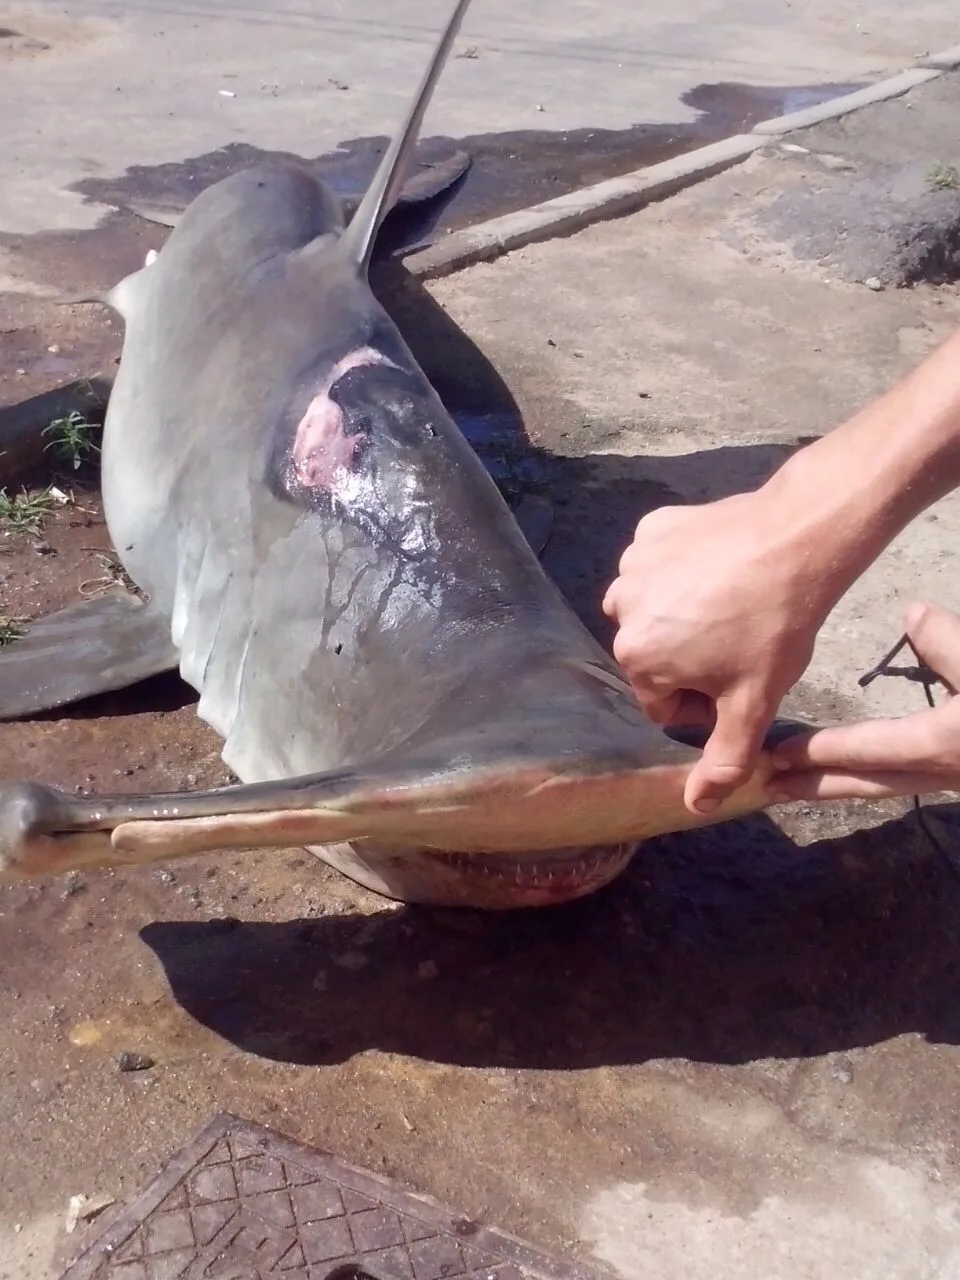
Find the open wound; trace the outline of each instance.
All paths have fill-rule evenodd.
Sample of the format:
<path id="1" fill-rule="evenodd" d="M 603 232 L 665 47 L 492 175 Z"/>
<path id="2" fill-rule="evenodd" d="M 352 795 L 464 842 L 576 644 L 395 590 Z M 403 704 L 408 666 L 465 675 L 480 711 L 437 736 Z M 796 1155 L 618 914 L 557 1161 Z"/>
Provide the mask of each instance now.
<path id="1" fill-rule="evenodd" d="M 373 347 L 362 347 L 348 354 L 333 367 L 321 390 L 310 402 L 296 429 L 292 451 L 293 470 L 300 485 L 310 489 L 332 490 L 341 476 L 351 468 L 356 451 L 362 441 L 360 435 L 346 435 L 344 410 L 331 399 L 330 393 L 338 380 L 353 369 L 378 365 L 397 366 Z"/>

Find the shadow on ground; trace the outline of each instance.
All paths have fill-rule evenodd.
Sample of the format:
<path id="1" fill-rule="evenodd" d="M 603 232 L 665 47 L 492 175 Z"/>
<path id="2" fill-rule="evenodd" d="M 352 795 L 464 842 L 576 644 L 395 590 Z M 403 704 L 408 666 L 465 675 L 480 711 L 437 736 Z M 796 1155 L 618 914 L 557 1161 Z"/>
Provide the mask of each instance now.
<path id="1" fill-rule="evenodd" d="M 300 1064 L 334 1063 L 370 1049 L 467 1066 L 575 1069 L 678 1057 L 704 1062 L 738 1063 L 766 1057 L 799 1057 L 858 1047 L 916 1031 L 938 1042 L 960 1043 L 956 935 L 960 889 L 920 842 L 913 817 L 892 821 L 877 829 L 798 848 L 764 816 L 697 834 L 650 841 L 621 880 L 591 898 L 564 907 L 501 915 L 406 908 L 366 916 L 326 916 L 277 924 L 230 921 L 154 923 L 140 933 L 164 967 L 175 999 L 195 1018 L 244 1052 Z M 958 820 L 945 810 L 935 819 L 942 831 Z"/>

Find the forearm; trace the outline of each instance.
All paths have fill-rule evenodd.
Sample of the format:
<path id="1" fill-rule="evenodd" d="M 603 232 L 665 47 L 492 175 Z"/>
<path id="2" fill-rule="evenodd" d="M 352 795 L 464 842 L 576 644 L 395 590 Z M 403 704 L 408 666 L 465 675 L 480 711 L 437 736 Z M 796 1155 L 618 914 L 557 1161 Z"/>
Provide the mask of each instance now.
<path id="1" fill-rule="evenodd" d="M 796 571 L 814 595 L 821 594 L 824 611 L 828 611 L 844 591 L 916 515 L 960 484 L 960 330 L 896 386 L 825 437 L 795 454 L 762 488 L 787 540 L 793 545 Z"/>

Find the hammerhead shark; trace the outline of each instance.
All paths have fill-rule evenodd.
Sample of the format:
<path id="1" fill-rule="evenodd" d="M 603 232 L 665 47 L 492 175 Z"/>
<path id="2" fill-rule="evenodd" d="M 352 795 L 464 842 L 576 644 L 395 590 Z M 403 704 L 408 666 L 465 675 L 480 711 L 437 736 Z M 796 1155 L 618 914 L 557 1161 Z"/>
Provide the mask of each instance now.
<path id="1" fill-rule="evenodd" d="M 552 583 L 491 476 L 452 419 L 368 283 L 371 254 L 384 218 L 399 197 L 421 122 L 470 0 L 458 0 L 407 113 L 349 223 L 335 194 L 307 167 L 278 162 L 242 170 L 205 189 L 188 207 L 154 260 L 119 282 L 105 298 L 124 320 L 123 349 L 101 441 L 105 519 L 121 564 L 139 591 L 82 602 L 34 624 L 0 659 L 0 717 L 23 716 L 177 668 L 199 695 L 197 712 L 223 739 L 222 758 L 240 781 L 217 789 L 146 795 L 76 796 L 27 780 L 0 789 L 0 872 L 28 878 L 75 868 L 139 864 L 226 849 L 305 846 L 341 872 L 381 894 L 406 901 L 494 908 L 552 904 L 590 893 L 619 875 L 643 839 L 763 808 L 772 765 L 764 753 L 754 777 L 707 820 L 687 811 L 681 793 L 699 748 L 646 719 L 619 668 Z"/>

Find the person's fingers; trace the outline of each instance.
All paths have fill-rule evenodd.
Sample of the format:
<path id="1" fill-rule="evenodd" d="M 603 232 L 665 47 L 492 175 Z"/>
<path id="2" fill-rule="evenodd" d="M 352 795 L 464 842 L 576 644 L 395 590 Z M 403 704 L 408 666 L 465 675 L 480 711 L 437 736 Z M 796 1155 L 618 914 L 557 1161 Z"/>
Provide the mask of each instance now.
<path id="1" fill-rule="evenodd" d="M 680 710 L 683 699 L 683 692 L 678 690 L 665 696 L 643 685 L 634 686 L 634 693 L 641 708 L 649 720 L 658 725 L 666 725 L 674 722 Z"/>
<path id="2" fill-rule="evenodd" d="M 696 691 L 684 689 L 680 691 L 677 705 L 669 721 L 658 722 L 677 726 L 706 727 L 712 731 L 716 721 L 716 706 L 714 700 L 706 695 Z"/>
<path id="3" fill-rule="evenodd" d="M 618 620 L 619 614 L 620 588 L 620 580 L 618 577 L 610 584 L 605 593 L 601 603 L 601 608 L 604 615 L 614 621 Z"/>
<path id="4" fill-rule="evenodd" d="M 880 799 L 954 790 L 942 774 L 910 771 L 850 772 L 839 770 L 805 770 L 777 775 L 767 791 L 776 803 L 800 800 L 819 801 L 846 799 Z"/>
<path id="5" fill-rule="evenodd" d="M 605 613 L 612 607 L 620 583 L 625 579 L 643 573 L 652 560 L 655 567 L 659 560 L 655 550 L 661 538 L 675 531 L 678 523 L 689 515 L 689 508 L 682 506 L 669 506 L 656 509 L 644 515 L 635 528 L 633 538 L 624 549 L 618 562 L 617 577 L 608 590 L 602 606 Z"/>
<path id="6" fill-rule="evenodd" d="M 684 801 L 688 809 L 701 814 L 712 813 L 735 790 L 748 781 L 756 767 L 765 735 L 773 716 L 769 703 L 752 688 L 741 687 L 718 698 L 716 705 L 716 724 L 699 760 L 691 771 L 685 786 Z"/>
<path id="7" fill-rule="evenodd" d="M 664 669 L 662 658 L 656 651 L 656 647 L 649 648 L 643 636 L 622 627 L 614 638 L 612 649 L 612 655 L 632 687 L 638 701 L 651 718 L 656 718 L 656 707 L 671 708 L 661 712 L 657 722 L 662 722 L 663 716 L 671 716 L 683 692 L 672 672 Z"/>
<path id="8" fill-rule="evenodd" d="M 779 770 L 815 768 L 833 770 L 879 772 L 907 770 L 918 771 L 949 771 L 960 767 L 960 724 L 950 704 L 943 707 L 919 712 L 901 718 L 868 720 L 849 725 L 837 726 L 790 738 L 779 745 L 773 753 L 774 766 Z"/>
<path id="9" fill-rule="evenodd" d="M 716 718 L 714 702 L 704 695 L 688 690 L 678 690 L 664 697 L 650 695 L 636 698 L 645 714 L 652 723 L 664 727 L 672 726 L 712 730 Z M 704 742 L 708 735 L 705 731 L 702 736 Z"/>
<path id="10" fill-rule="evenodd" d="M 908 608 L 906 616 L 906 631 L 923 661 L 943 678 L 954 691 L 960 686 L 960 617 L 935 605 L 924 602 L 916 602 Z"/>

